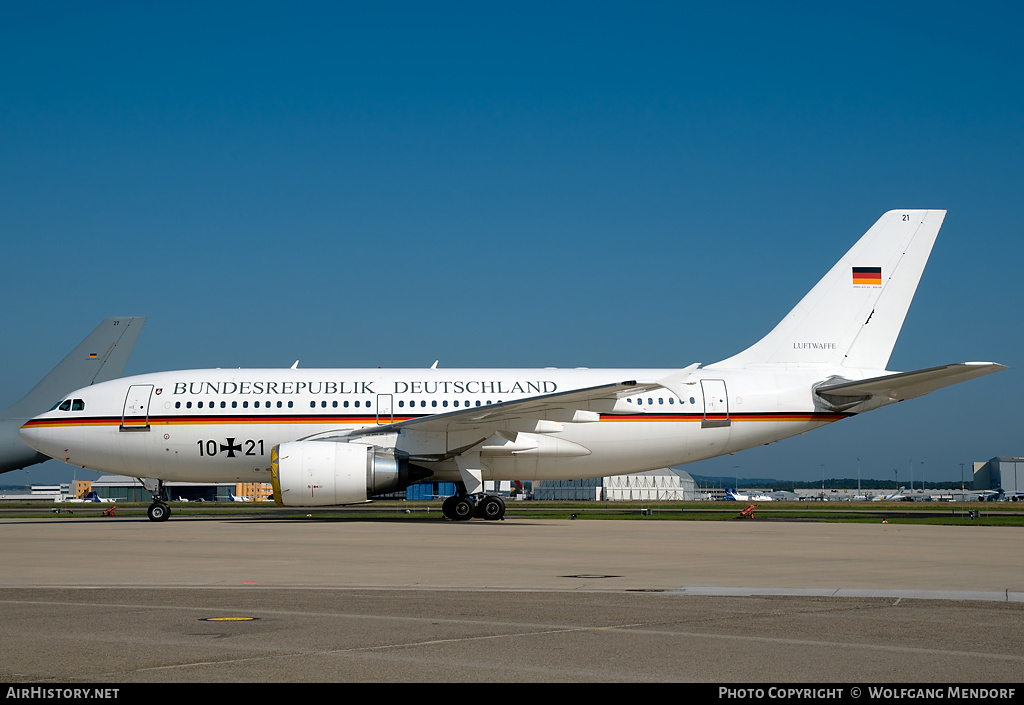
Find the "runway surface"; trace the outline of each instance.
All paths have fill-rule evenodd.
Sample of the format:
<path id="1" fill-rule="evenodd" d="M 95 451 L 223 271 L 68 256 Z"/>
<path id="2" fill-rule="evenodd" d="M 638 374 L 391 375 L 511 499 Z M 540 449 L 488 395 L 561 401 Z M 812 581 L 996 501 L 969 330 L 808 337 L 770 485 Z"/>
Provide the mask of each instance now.
<path id="1" fill-rule="evenodd" d="M 159 525 L 139 518 L 0 520 L 0 680 L 7 682 L 489 682 L 697 681 L 708 682 L 1019 682 L 1024 671 L 1024 536 L 1015 528 L 750 522 L 580 521 L 517 520 L 496 522 L 204 519 L 175 518 Z"/>

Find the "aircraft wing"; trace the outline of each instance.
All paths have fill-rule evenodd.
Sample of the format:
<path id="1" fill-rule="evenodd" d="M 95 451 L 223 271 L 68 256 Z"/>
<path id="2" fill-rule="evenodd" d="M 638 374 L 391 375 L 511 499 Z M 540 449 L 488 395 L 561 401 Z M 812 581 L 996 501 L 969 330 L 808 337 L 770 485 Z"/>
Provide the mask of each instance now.
<path id="1" fill-rule="evenodd" d="M 414 429 L 423 432 L 446 432 L 475 430 L 486 436 L 505 424 L 519 422 L 526 424 L 548 421 L 555 423 L 597 421 L 597 413 L 590 407 L 597 407 L 602 411 L 629 412 L 632 408 L 619 406 L 617 402 L 625 397 L 660 388 L 672 389 L 700 365 L 696 363 L 664 379 L 655 381 L 642 381 L 630 380 L 530 397 L 523 399 L 464 409 L 360 429 L 334 437 L 348 439 L 359 436 L 385 434 Z M 320 436 L 325 440 L 332 436 Z"/>
<path id="2" fill-rule="evenodd" d="M 815 388 L 816 393 L 827 400 L 847 402 L 855 400 L 866 400 L 873 397 L 896 401 L 914 398 L 957 383 L 1007 369 L 1004 365 L 988 362 L 966 362 L 854 381 L 846 381 L 821 385 Z"/>
<path id="3" fill-rule="evenodd" d="M 621 398 L 660 387 L 657 383 L 639 383 L 635 381 L 624 381 L 594 387 L 531 397 L 525 399 L 470 408 L 357 430 L 347 435 L 384 434 L 414 427 L 417 431 L 436 432 L 492 428 L 506 422 L 530 419 L 539 419 L 549 413 L 568 410 L 573 411 L 578 407 L 588 405 L 592 402 L 603 401 L 614 402 Z"/>

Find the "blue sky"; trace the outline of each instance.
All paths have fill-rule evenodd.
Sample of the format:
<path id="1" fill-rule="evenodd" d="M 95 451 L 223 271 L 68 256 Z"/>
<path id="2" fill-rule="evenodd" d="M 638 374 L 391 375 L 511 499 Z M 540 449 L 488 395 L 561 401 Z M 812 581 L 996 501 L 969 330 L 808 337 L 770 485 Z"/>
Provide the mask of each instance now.
<path id="1" fill-rule="evenodd" d="M 894 208 L 945 208 L 949 213 L 889 368 L 910 369 L 966 360 L 998 360 L 1013 369 L 772 446 L 689 467 L 696 474 L 813 479 L 862 473 L 887 480 L 920 467 L 928 479 L 958 479 L 961 463 L 1020 453 L 1022 227 L 1018 208 L 1024 191 L 1024 55 L 1015 48 L 1024 13 L 1017 3 L 698 4 L 584 2 L 64 3 L 9 5 L 0 33 L 0 199 L 6 339 L 1 355 L 0 403 L 20 397 L 102 318 L 115 314 L 150 317 L 127 373 L 186 368 L 252 366 L 425 367 L 438 358 L 445 367 L 677 367 L 725 358 L 765 334 L 884 211 Z M 50 463 L 0 478 L 50 482 L 65 466 Z"/>

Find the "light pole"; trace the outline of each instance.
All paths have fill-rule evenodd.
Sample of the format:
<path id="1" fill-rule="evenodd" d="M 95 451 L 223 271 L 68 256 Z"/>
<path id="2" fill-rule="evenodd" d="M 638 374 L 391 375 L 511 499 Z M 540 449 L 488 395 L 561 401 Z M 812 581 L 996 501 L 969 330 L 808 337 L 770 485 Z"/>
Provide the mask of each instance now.
<path id="1" fill-rule="evenodd" d="M 960 463 L 961 481 L 961 506 L 963 510 L 965 498 L 964 493 L 965 492 L 964 487 L 964 481 L 963 477 L 964 469 L 964 463 Z"/>

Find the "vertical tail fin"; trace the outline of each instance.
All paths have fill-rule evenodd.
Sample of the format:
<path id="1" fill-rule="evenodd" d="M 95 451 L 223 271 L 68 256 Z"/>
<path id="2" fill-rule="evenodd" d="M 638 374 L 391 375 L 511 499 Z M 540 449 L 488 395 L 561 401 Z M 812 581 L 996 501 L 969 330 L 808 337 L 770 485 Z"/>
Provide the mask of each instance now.
<path id="1" fill-rule="evenodd" d="M 731 368 L 770 365 L 804 365 L 885 370 L 946 211 L 942 210 L 894 210 L 884 214 L 776 327 L 757 343 L 737 355 L 717 363 L 713 367 Z"/>

